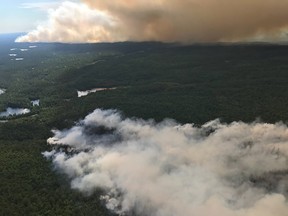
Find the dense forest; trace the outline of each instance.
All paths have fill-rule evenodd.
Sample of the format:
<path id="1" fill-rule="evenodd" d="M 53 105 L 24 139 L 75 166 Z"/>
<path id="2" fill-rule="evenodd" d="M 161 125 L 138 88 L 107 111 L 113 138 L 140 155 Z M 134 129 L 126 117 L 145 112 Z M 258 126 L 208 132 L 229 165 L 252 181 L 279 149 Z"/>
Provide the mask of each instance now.
<path id="1" fill-rule="evenodd" d="M 238 121 L 251 122 L 259 118 L 265 122 L 287 121 L 288 91 L 288 46 L 267 44 L 198 44 L 187 46 L 176 44 L 166 44 L 154 42 L 133 43 L 135 42 L 100 44 L 14 43 L 15 35 L 5 35 L 0 37 L 0 89 L 6 89 L 5 93 L 0 95 L 0 112 L 9 107 L 23 107 L 31 109 L 30 113 L 19 116 L 0 117 L 0 215 L 110 215 L 99 199 L 100 190 L 89 196 L 71 189 L 65 176 L 53 169 L 53 165 L 42 156 L 43 151 L 51 149 L 45 141 L 51 136 L 51 128 L 63 129 L 71 126 L 96 108 L 109 108 L 118 109 L 126 116 L 148 119 L 152 118 L 158 121 L 168 118 L 172 118 L 182 123 L 190 122 L 200 125 L 210 120 L 217 118 L 224 122 Z M 88 90 L 94 88 L 116 88 L 112 90 L 101 91 L 82 97 L 77 97 L 77 90 Z M 32 106 L 31 100 L 40 99 L 40 106 Z M 15 54 L 24 60 L 18 60 L 8 54 Z"/>

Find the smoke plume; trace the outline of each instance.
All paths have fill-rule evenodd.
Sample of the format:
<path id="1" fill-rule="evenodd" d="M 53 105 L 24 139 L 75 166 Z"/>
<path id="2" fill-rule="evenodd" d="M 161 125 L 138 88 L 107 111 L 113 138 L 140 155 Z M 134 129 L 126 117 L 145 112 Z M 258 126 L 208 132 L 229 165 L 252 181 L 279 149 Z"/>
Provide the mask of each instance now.
<path id="1" fill-rule="evenodd" d="M 49 16 L 49 20 L 47 22 L 40 25 L 34 30 L 16 39 L 16 42 L 90 42 L 111 41 L 111 35 L 115 29 L 114 25 L 115 25 L 113 18 L 105 13 L 100 11 L 96 11 L 90 8 L 86 4 L 80 3 L 65 1 L 56 8 L 50 8 L 48 12 Z"/>
<path id="2" fill-rule="evenodd" d="M 287 195 L 288 185 L 288 127 L 282 123 L 272 124 L 234 122 L 230 124 L 224 124 L 216 120 L 207 123 L 200 127 L 196 127 L 191 124 L 179 124 L 172 120 L 166 120 L 160 123 L 156 123 L 152 120 L 146 121 L 139 119 L 123 118 L 116 110 L 103 110 L 97 109 L 70 129 L 62 131 L 54 131 L 54 136 L 48 139 L 48 143 L 52 145 L 55 150 L 43 153 L 45 157 L 51 158 L 56 168 L 67 174 L 71 180 L 71 187 L 89 195 L 98 188 L 104 189 L 105 193 L 101 198 L 109 209 L 123 215 L 182 216 L 208 216 L 212 215 L 231 216 L 286 216 L 288 211 Z"/>
<path id="3" fill-rule="evenodd" d="M 288 1 L 284 0 L 243 0 L 239 1 L 223 0 L 116 0 L 104 1 L 82 0 L 82 3 L 72 2 L 64 2 L 58 9 L 50 10 L 50 18 L 47 24 L 38 26 L 37 29 L 18 39 L 19 42 L 48 41 L 75 42 L 84 42 L 123 41 L 131 40 L 135 41 L 152 40 L 170 42 L 179 42 L 190 43 L 194 42 L 245 41 L 276 41 L 287 41 L 286 31 L 288 24 Z"/>

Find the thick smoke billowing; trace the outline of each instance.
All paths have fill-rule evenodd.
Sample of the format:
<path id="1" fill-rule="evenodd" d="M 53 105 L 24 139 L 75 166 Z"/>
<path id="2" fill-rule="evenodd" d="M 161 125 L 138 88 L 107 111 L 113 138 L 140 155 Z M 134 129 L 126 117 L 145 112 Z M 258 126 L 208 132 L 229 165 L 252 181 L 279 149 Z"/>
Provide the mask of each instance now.
<path id="1" fill-rule="evenodd" d="M 288 0 L 243 0 L 239 1 L 223 0 L 114 0 L 104 1 L 82 0 L 83 3 L 71 2 L 64 2 L 58 9 L 50 11 L 50 19 L 48 24 L 39 26 L 36 30 L 29 33 L 25 36 L 18 39 L 19 42 L 44 41 L 81 42 L 117 41 L 134 40 L 132 41 L 153 40 L 171 42 L 177 41 L 186 43 L 197 42 L 241 41 L 246 40 L 287 41 L 286 31 L 288 24 Z"/>
<path id="2" fill-rule="evenodd" d="M 80 3 L 65 1 L 56 8 L 50 8 L 48 12 L 49 14 L 49 20 L 45 23 L 40 25 L 34 30 L 30 32 L 26 35 L 20 37 L 16 39 L 16 42 L 90 42 L 111 41 L 111 35 L 114 30 L 114 22 L 113 17 L 108 16 L 106 13 L 100 11 L 96 11 L 88 7 L 87 5 Z"/>
<path id="3" fill-rule="evenodd" d="M 125 119 L 115 110 L 103 110 L 97 109 L 71 129 L 63 131 L 54 131 L 55 136 L 48 139 L 48 143 L 55 147 L 54 151 L 42 153 L 47 157 L 51 158 L 56 168 L 67 174 L 70 178 L 72 187 L 90 195 L 96 188 L 102 188 L 106 193 L 101 197 L 105 202 L 108 208 L 118 213 L 123 214 L 162 216 L 208 216 L 212 215 L 231 216 L 286 216 L 288 211 L 287 195 L 288 185 L 288 127 L 281 123 L 273 124 L 255 123 L 249 124 L 238 122 L 223 124 L 216 120 L 208 123 L 199 128 L 189 124 L 182 125 L 170 120 L 166 120 L 160 123 L 138 119 Z"/>

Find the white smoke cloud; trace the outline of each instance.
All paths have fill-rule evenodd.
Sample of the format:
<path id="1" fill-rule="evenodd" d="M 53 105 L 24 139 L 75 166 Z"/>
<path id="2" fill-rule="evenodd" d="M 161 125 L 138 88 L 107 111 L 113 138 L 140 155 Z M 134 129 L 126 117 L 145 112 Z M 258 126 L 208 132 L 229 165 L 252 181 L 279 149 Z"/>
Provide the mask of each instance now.
<path id="1" fill-rule="evenodd" d="M 160 216 L 208 216 L 212 215 L 231 216 L 287 216 L 288 208 L 287 198 L 288 182 L 288 127 L 281 123 L 274 124 L 234 122 L 230 124 L 223 124 L 216 120 L 208 123 L 199 128 L 189 124 L 181 125 L 172 120 L 166 120 L 160 123 L 138 119 L 125 119 L 115 110 L 96 110 L 70 129 L 63 131 L 54 131 L 54 136 L 48 139 L 48 143 L 55 147 L 53 151 L 43 153 L 47 158 L 51 158 L 56 168 L 67 174 L 71 180 L 71 187 L 91 195 L 96 188 L 102 188 L 106 193 L 100 198 L 106 202 L 106 207 L 122 215 L 130 214 Z"/>
<path id="2" fill-rule="evenodd" d="M 66 1 L 61 3 L 58 3 L 58 7 L 54 7 L 49 8 L 48 13 L 49 20 L 45 23 L 40 25 L 34 30 L 16 39 L 16 42 L 52 42 L 50 41 L 59 42 L 90 42 L 109 41 L 111 36 L 110 35 L 114 30 L 115 20 L 110 16 L 104 12 L 99 11 L 89 8 L 86 4 L 77 2 Z"/>

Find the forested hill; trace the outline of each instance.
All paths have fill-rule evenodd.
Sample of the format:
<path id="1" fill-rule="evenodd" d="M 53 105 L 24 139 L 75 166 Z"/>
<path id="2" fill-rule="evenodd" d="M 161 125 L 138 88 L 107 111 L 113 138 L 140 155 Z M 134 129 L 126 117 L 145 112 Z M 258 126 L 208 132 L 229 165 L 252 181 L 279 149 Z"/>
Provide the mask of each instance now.
<path id="1" fill-rule="evenodd" d="M 133 42 L 109 44 L 83 44 L 15 43 L 5 37 L 0 37 L 0 89 L 6 89 L 5 93 L 0 95 L 0 111 L 5 111 L 7 107 L 18 107 L 29 108 L 31 112 L 22 116 L 2 117 L 0 125 L 0 215 L 110 215 L 99 199 L 100 190 L 91 196 L 72 190 L 66 178 L 54 171 L 50 162 L 43 158 L 40 153 L 51 148 L 45 141 L 51 136 L 51 129 L 56 128 L 61 129 L 70 127 L 78 120 L 84 117 L 96 108 L 111 108 L 121 110 L 124 115 L 160 121 L 166 118 L 172 118 L 182 123 L 191 122 L 199 125 L 218 117 L 224 122 L 239 121 L 251 122 L 260 117 L 264 122 L 288 121 L 288 115 L 288 46 L 265 44 L 240 44 L 236 45 L 218 44 L 201 44 L 188 46 L 153 42 L 133 43 Z M 101 91 L 77 98 L 77 90 L 88 90 L 95 88 L 113 88 L 113 90 Z M 32 106 L 31 100 L 40 99 L 40 106 Z"/>

